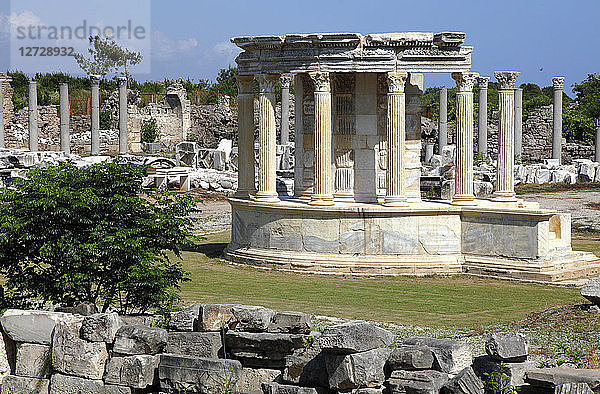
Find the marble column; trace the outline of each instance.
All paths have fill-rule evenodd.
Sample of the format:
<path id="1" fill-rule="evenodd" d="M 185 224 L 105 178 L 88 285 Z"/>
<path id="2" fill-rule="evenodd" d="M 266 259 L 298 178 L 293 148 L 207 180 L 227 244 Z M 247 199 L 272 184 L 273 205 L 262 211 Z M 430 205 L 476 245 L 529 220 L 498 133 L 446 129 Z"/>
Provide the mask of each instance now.
<path id="1" fill-rule="evenodd" d="M 254 76 L 250 75 L 238 75 L 237 79 L 238 97 L 238 187 L 235 196 L 241 198 L 248 198 L 256 194 L 255 179 L 254 129 L 254 96 L 252 88 Z"/>
<path id="2" fill-rule="evenodd" d="M 28 130 L 29 128 L 29 150 L 33 152 L 37 152 L 39 148 L 38 132 L 38 118 L 37 95 L 37 81 L 30 81 L 29 84 L 28 107 L 29 123 Z"/>
<path id="3" fill-rule="evenodd" d="M 60 83 L 59 88 L 60 117 L 60 150 L 68 154 L 70 153 L 70 109 L 69 98 L 68 83 Z"/>
<path id="4" fill-rule="evenodd" d="M 488 119 L 487 104 L 487 100 L 489 77 L 478 77 L 477 81 L 478 83 L 478 96 L 479 100 L 478 121 L 478 153 L 483 154 L 487 156 L 487 135 L 488 131 L 487 127 Z"/>
<path id="5" fill-rule="evenodd" d="M 453 205 L 469 206 L 476 205 L 473 189 L 473 88 L 478 76 L 478 73 L 466 72 L 459 72 L 457 73 L 452 73 L 452 77 L 456 82 L 457 88 L 456 101 L 457 105 L 456 114 L 456 136 L 457 150 L 455 180 L 455 193 L 452 200 Z"/>
<path id="6" fill-rule="evenodd" d="M 523 93 L 523 89 L 519 88 L 515 88 L 515 101 L 514 120 L 514 124 L 515 136 L 514 143 L 515 155 L 519 162 L 523 161 L 522 160 L 522 107 Z"/>
<path id="7" fill-rule="evenodd" d="M 407 205 L 407 200 L 405 190 L 405 154 L 406 132 L 405 107 L 405 94 L 404 89 L 408 74 L 404 72 L 389 72 L 387 76 L 388 83 L 387 104 L 387 160 L 386 183 L 386 194 L 384 200 L 384 205 L 389 206 L 402 206 Z"/>
<path id="8" fill-rule="evenodd" d="M 127 93 L 127 81 L 126 77 L 118 77 L 119 95 L 119 154 L 124 155 L 128 153 L 128 116 Z"/>
<path id="9" fill-rule="evenodd" d="M 597 120 L 596 132 L 595 137 L 595 161 L 600 163 L 600 125 Z"/>
<path id="10" fill-rule="evenodd" d="M 274 203 L 279 201 L 278 195 L 276 189 L 276 134 L 275 111 L 275 86 L 279 76 L 275 74 L 257 74 L 256 78 L 259 84 L 259 135 L 258 190 L 256 194 L 256 202 Z"/>
<path id="11" fill-rule="evenodd" d="M 5 148 L 5 135 L 4 114 L 4 78 L 0 78 L 0 148 Z"/>
<path id="12" fill-rule="evenodd" d="M 314 172 L 314 184 L 310 204 L 324 206 L 333 205 L 332 153 L 332 131 L 331 108 L 331 100 L 330 77 L 328 72 L 311 72 L 309 75 L 314 83 L 315 87 L 314 96 L 314 116 L 315 120 L 314 131 L 314 162 L 313 166 Z"/>
<path id="13" fill-rule="evenodd" d="M 90 75 L 91 83 L 91 148 L 90 155 L 99 155 L 100 153 L 99 123 L 100 102 L 99 84 L 100 80 L 100 76 L 96 75 Z"/>
<path id="14" fill-rule="evenodd" d="M 564 82 L 564 77 L 552 77 L 553 87 L 553 128 L 552 151 L 552 158 L 561 161 L 562 141 L 562 101 Z"/>
<path id="15" fill-rule="evenodd" d="M 280 79 L 281 85 L 281 93 L 282 97 L 281 106 L 281 124 L 280 141 L 281 145 L 285 145 L 289 143 L 289 128 L 290 106 L 290 87 L 293 77 L 291 74 L 283 74 Z"/>
<path id="16" fill-rule="evenodd" d="M 494 74 L 499 83 L 499 133 L 497 167 L 496 189 L 492 199 L 498 202 L 511 202 L 516 201 L 516 196 L 514 190 L 514 86 L 516 79 L 520 73 L 512 71 L 505 71 L 503 72 L 495 72 Z"/>
<path id="17" fill-rule="evenodd" d="M 443 147 L 447 145 L 448 136 L 447 125 L 447 88 L 444 87 L 440 89 L 439 98 L 439 109 L 438 132 L 438 154 L 442 154 Z"/>

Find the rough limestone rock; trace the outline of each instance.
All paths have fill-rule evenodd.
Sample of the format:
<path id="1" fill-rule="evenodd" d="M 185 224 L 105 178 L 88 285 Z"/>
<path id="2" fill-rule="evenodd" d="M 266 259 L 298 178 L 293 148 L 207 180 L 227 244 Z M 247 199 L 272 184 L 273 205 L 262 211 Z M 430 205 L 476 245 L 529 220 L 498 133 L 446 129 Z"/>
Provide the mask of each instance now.
<path id="1" fill-rule="evenodd" d="M 169 332 L 165 352 L 175 354 L 180 354 L 198 357 L 218 358 L 222 347 L 222 343 L 221 334 L 218 332 Z"/>
<path id="2" fill-rule="evenodd" d="M 14 363 L 15 352 L 16 354 L 15 343 L 5 334 L 0 332 L 0 383 L 5 376 L 10 375 L 11 371 L 11 366 L 9 362 L 9 354 Z"/>
<path id="3" fill-rule="evenodd" d="M 6 375 L 2 381 L 1 394 L 18 394 L 22 393 L 33 394 L 44 394 L 48 393 L 50 380 L 38 378 L 22 377 L 11 375 Z"/>
<path id="4" fill-rule="evenodd" d="M 587 383 L 592 390 L 596 391 L 600 389 L 600 369 L 581 369 L 563 368 L 559 367 L 557 368 L 535 369 L 527 371 L 525 381 L 534 387 L 541 389 L 553 389 L 564 384 L 573 383 Z"/>
<path id="5" fill-rule="evenodd" d="M 482 381 L 476 375 L 471 367 L 467 367 L 462 371 L 447 382 L 442 388 L 441 393 L 444 394 L 484 394 L 484 386 Z"/>
<path id="6" fill-rule="evenodd" d="M 258 306 L 252 306 L 238 305 L 232 307 L 231 311 L 235 319 L 234 327 L 237 331 L 262 332 L 267 330 L 276 312 L 270 309 Z"/>
<path id="7" fill-rule="evenodd" d="M 268 329 L 269 332 L 289 333 L 300 334 L 310 334 L 312 327 L 311 315 L 300 312 L 277 312 L 273 317 Z"/>
<path id="8" fill-rule="evenodd" d="M 3 332 L 7 334 L 13 341 L 20 342 L 35 343 L 50 346 L 53 332 L 57 322 L 64 320 L 72 321 L 75 319 L 72 315 L 64 313 L 33 310 L 22 310 L 8 309 L 0 318 L 0 322 Z"/>
<path id="9" fill-rule="evenodd" d="M 352 321 L 343 324 L 328 326 L 323 332 L 319 339 L 319 343 L 322 349 L 327 350 L 334 353 L 347 354 L 362 352 L 388 346 L 393 342 L 393 334 L 386 330 L 364 321 Z"/>
<path id="10" fill-rule="evenodd" d="M 580 293 L 583 297 L 587 299 L 591 302 L 596 305 L 600 305 L 600 277 L 598 277 L 588 281 L 586 285 L 581 288 Z"/>
<path id="11" fill-rule="evenodd" d="M 53 369 L 61 373 L 92 379 L 102 379 L 106 362 L 108 358 L 108 354 L 106 344 L 102 342 L 90 342 L 80 339 L 79 334 L 82 324 L 80 320 L 79 322 L 60 322 L 56 325 L 53 337 L 52 354 L 52 365 Z"/>
<path id="12" fill-rule="evenodd" d="M 448 374 L 441 372 L 432 370 L 420 371 L 401 371 L 394 371 L 387 382 L 387 386 L 390 394 L 438 394 L 443 385 L 448 381 Z"/>
<path id="13" fill-rule="evenodd" d="M 225 334 L 225 348 L 228 353 L 236 359 L 240 360 L 245 367 L 283 368 L 285 365 L 285 360 L 286 356 L 291 355 L 297 349 L 304 347 L 306 336 L 297 334 L 260 333 L 240 332 L 230 331 Z"/>
<path id="14" fill-rule="evenodd" d="M 490 334 L 486 339 L 485 347 L 487 354 L 496 360 L 508 362 L 517 362 L 526 360 L 528 355 L 529 347 L 527 339 L 523 334 L 518 333 L 514 335 L 509 336 L 497 334 Z"/>
<path id="15" fill-rule="evenodd" d="M 565 383 L 567 384 L 562 384 L 556 387 L 554 391 L 555 394 L 594 394 L 587 383 Z"/>
<path id="16" fill-rule="evenodd" d="M 94 380 L 60 374 L 53 374 L 50 380 L 50 394 L 77 394 L 81 393 L 100 394 L 106 393 L 104 382 L 101 380 Z"/>
<path id="17" fill-rule="evenodd" d="M 249 394 L 263 394 L 262 387 L 262 383 L 267 382 L 276 382 L 280 381 L 282 371 L 274 369 L 264 369 L 242 368 L 241 375 L 234 388 L 234 392 Z"/>
<path id="18" fill-rule="evenodd" d="M 550 170 L 541 168 L 543 169 L 538 169 L 535 174 L 535 183 L 538 184 L 544 184 L 549 183 L 551 179 L 551 175 Z"/>
<path id="19" fill-rule="evenodd" d="M 235 320 L 235 319 L 230 309 L 236 305 L 230 304 L 206 304 L 200 306 L 198 318 L 198 331 L 221 331 L 225 328 L 229 328 Z"/>
<path id="20" fill-rule="evenodd" d="M 435 358 L 432 349 L 426 346 L 412 345 L 401 345 L 394 349 L 391 354 L 385 367 L 390 371 L 399 370 L 419 370 L 432 369 Z"/>
<path id="21" fill-rule="evenodd" d="M 168 327 L 170 330 L 181 331 L 196 331 L 198 328 L 198 317 L 200 312 L 200 308 L 203 304 L 198 304 L 191 305 L 180 311 L 170 313 L 170 317 Z"/>
<path id="22" fill-rule="evenodd" d="M 187 390 L 191 392 L 195 392 L 217 394 L 225 392 L 235 386 L 241 375 L 242 366 L 240 362 L 236 360 L 203 358 L 169 354 L 161 354 L 160 359 L 158 376 L 160 381 L 160 387 L 162 391 L 166 391 Z"/>
<path id="23" fill-rule="evenodd" d="M 579 168 L 578 175 L 578 180 L 581 182 L 590 182 L 594 181 L 596 170 L 597 164 L 592 162 L 588 160 L 587 162 L 582 162 Z"/>
<path id="24" fill-rule="evenodd" d="M 294 384 L 301 386 L 318 387 L 327 387 L 329 382 L 326 366 L 327 354 L 319 347 L 318 340 L 314 340 L 307 346 L 296 350 L 290 355 L 285 358 L 285 369 L 283 370 L 282 377 L 283 382 Z"/>
<path id="25" fill-rule="evenodd" d="M 326 365 L 329 378 L 329 387 L 336 390 L 341 390 L 354 389 L 364 387 L 377 387 L 383 384 L 385 379 L 384 368 L 386 362 L 390 354 L 390 350 L 382 348 L 359 353 L 355 353 L 347 355 L 332 355 L 327 358 Z"/>
<path id="26" fill-rule="evenodd" d="M 413 337 L 405 340 L 402 344 L 409 345 L 417 345 L 431 347 L 435 357 L 434 369 L 450 374 L 457 374 L 465 368 L 471 365 L 472 359 L 472 354 L 469 345 L 465 342 L 448 339 L 425 338 L 419 337 Z"/>
<path id="27" fill-rule="evenodd" d="M 120 328 L 115 335 L 113 350 L 116 353 L 124 355 L 151 354 L 157 354 L 163 352 L 168 339 L 167 331 L 161 328 L 153 327 L 149 327 L 141 325 L 127 325 Z"/>
<path id="28" fill-rule="evenodd" d="M 330 392 L 325 388 L 299 387 L 301 386 L 286 385 L 272 382 L 270 383 L 263 383 L 262 385 L 263 393 L 266 394 L 325 394 Z"/>
<path id="29" fill-rule="evenodd" d="M 494 373 L 499 379 L 501 367 L 500 364 L 503 364 L 504 376 L 509 379 L 511 385 L 516 386 L 522 386 L 525 382 L 525 377 L 527 372 L 536 368 L 537 364 L 533 361 L 517 362 L 516 363 L 510 362 L 504 362 L 496 360 L 486 354 L 485 356 L 476 357 L 473 361 L 472 368 L 477 376 L 484 381 L 487 379 L 486 374 Z"/>
<path id="30" fill-rule="evenodd" d="M 17 346 L 17 352 L 15 368 L 15 375 L 19 376 L 37 378 L 47 378 L 51 371 L 50 350 L 50 346 L 44 345 L 23 343 Z"/>
<path id="31" fill-rule="evenodd" d="M 83 319 L 81 331 L 81 338 L 91 342 L 101 342 L 112 343 L 118 330 L 123 324 L 117 313 L 96 313 L 86 317 Z"/>
<path id="32" fill-rule="evenodd" d="M 159 356 L 149 355 L 134 355 L 136 356 L 116 357 L 112 357 L 107 364 L 104 380 L 107 383 L 141 389 L 144 389 L 151 386 L 155 383 L 155 373 L 159 363 Z"/>
<path id="33" fill-rule="evenodd" d="M 456 146 L 454 145 L 447 145 L 442 148 L 442 166 L 446 166 L 446 165 L 454 163 L 456 156 Z"/>

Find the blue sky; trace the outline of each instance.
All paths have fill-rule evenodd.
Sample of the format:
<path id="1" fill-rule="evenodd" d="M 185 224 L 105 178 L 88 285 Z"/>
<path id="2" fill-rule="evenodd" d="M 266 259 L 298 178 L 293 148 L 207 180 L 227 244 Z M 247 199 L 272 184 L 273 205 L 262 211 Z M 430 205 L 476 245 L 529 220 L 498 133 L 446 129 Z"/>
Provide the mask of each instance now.
<path id="1" fill-rule="evenodd" d="M 598 47 L 600 0 L 551 0 L 443 1 L 423 0 L 403 1 L 352 0 L 254 1 L 225 0 L 217 1 L 149 0 L 151 13 L 151 40 L 150 73 L 135 75 L 141 79 L 156 79 L 182 77 L 193 79 L 214 79 L 219 69 L 233 63 L 237 50 L 229 42 L 230 37 L 242 35 L 278 34 L 305 32 L 336 32 L 347 31 L 363 33 L 406 31 L 463 31 L 467 34 L 466 44 L 473 46 L 472 70 L 491 77 L 494 70 L 513 70 L 522 71 L 517 83 L 533 82 L 543 86 L 550 85 L 552 76 L 562 75 L 566 77 L 565 90 L 569 91 L 572 83 L 581 81 L 588 73 L 600 72 L 600 51 Z M 69 3 L 73 0 L 27 0 L 33 14 L 43 15 L 49 5 L 62 12 L 69 21 L 76 20 L 80 11 Z M 0 38 L 0 69 L 10 68 L 6 30 L 7 19 L 11 12 L 9 0 L 2 0 L 0 7 L 0 27 L 4 33 Z M 426 74 L 425 86 L 452 85 L 452 80 L 448 74 Z M 118 7 L 110 7 L 112 13 L 122 16 L 136 15 L 135 8 L 130 0 L 121 0 Z M 78 0 L 80 4 L 106 4 L 106 0 Z"/>

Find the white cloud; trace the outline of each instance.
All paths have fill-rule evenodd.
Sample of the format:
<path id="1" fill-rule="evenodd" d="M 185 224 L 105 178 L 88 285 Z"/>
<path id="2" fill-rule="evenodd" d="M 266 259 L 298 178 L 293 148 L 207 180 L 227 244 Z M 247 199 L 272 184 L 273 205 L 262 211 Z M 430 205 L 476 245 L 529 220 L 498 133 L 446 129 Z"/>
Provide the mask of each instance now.
<path id="1" fill-rule="evenodd" d="M 186 39 L 176 40 L 170 38 L 160 31 L 154 31 L 152 37 L 152 56 L 159 60 L 173 60 L 177 58 L 184 58 L 196 56 L 198 55 L 199 43 L 195 38 L 191 37 Z"/>

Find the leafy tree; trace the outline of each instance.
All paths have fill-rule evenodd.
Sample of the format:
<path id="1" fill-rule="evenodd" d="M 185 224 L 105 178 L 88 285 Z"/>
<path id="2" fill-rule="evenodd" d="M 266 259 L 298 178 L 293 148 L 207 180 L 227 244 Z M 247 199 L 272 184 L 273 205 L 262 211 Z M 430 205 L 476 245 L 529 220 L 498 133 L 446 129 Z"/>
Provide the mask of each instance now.
<path id="1" fill-rule="evenodd" d="M 228 66 L 228 69 L 221 69 L 217 75 L 216 80 L 215 89 L 219 91 L 227 94 L 233 97 L 237 97 L 237 91 L 236 78 L 238 74 L 237 67 Z"/>
<path id="2" fill-rule="evenodd" d="M 579 84 L 574 84 L 573 91 L 576 95 L 576 99 L 578 103 L 578 109 L 581 114 L 594 119 L 600 119 L 600 74 L 588 74 L 587 78 Z"/>
<path id="3" fill-rule="evenodd" d="M 141 186 L 144 168 L 116 163 L 101 163 L 80 170 L 71 164 L 63 163 L 45 169 L 36 168 L 29 171 L 26 179 L 15 179 L 10 187 L 0 190 L 0 269 L 6 280 L 7 294 L 40 298 L 69 305 L 79 302 L 102 303 L 104 312 L 111 305 L 124 312 L 143 311 L 174 299 L 174 291 L 186 277 L 179 261 L 174 259 L 183 247 L 190 244 L 187 215 L 192 208 L 192 200 L 156 192 L 144 195 Z"/>
<path id="4" fill-rule="evenodd" d="M 159 132 L 157 122 L 155 118 L 149 118 L 151 119 L 142 121 L 141 128 L 141 141 L 147 143 L 151 143 L 156 141 L 159 136 Z"/>
<path id="5" fill-rule="evenodd" d="M 128 50 L 127 48 L 121 48 L 114 40 L 107 38 L 103 38 L 99 36 L 90 36 L 89 41 L 92 48 L 88 48 L 89 57 L 86 58 L 83 54 L 75 54 L 75 59 L 82 70 L 89 75 L 96 74 L 101 76 L 105 76 L 111 72 L 117 72 L 122 68 L 125 76 L 129 81 L 129 73 L 128 68 L 138 64 L 142 61 L 142 57 L 141 53 Z"/>

